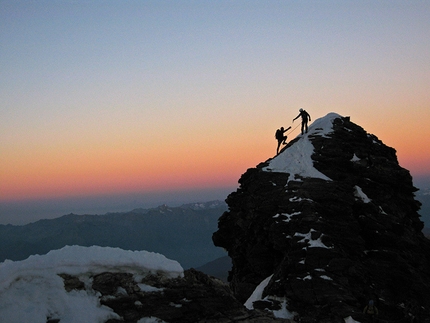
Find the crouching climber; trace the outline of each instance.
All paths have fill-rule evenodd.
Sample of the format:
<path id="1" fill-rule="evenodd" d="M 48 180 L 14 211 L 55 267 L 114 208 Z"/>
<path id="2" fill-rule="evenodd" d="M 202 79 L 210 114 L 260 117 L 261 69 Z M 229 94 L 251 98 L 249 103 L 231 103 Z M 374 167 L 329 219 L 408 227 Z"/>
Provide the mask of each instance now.
<path id="1" fill-rule="evenodd" d="M 285 146 L 286 142 L 287 136 L 284 136 L 284 133 L 290 129 L 291 129 L 291 126 L 284 130 L 284 128 L 282 127 L 276 131 L 275 136 L 275 137 L 278 141 L 277 150 L 277 154 L 279 154 L 279 149 L 281 144 L 284 144 Z"/>

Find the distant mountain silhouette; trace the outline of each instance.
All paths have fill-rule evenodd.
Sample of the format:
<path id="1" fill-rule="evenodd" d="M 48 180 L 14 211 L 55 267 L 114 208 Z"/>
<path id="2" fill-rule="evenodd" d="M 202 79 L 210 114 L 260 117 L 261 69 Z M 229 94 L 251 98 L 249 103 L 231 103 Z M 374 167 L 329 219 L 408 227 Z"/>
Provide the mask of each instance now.
<path id="1" fill-rule="evenodd" d="M 426 230 L 430 230 L 430 189 L 428 188 L 426 189 L 417 191 L 415 194 L 418 201 L 422 203 L 421 208 L 419 213 L 420 213 L 422 217 L 422 221 L 424 222 L 425 227 L 422 232 L 426 232 Z"/>
<path id="2" fill-rule="evenodd" d="M 164 205 L 151 209 L 136 209 L 129 212 L 117 213 L 109 213 L 102 215 L 84 215 L 70 214 L 54 219 L 42 220 L 22 226 L 6 225 L 0 225 L 0 262 L 6 259 L 15 260 L 22 260 L 33 254 L 44 254 L 54 249 L 59 249 L 67 245 L 93 246 L 92 245 L 115 247 L 132 250 L 145 250 L 160 253 L 171 259 L 177 260 L 185 268 L 199 266 L 227 254 L 224 250 L 214 246 L 211 239 L 212 233 L 216 230 L 218 219 L 227 209 L 225 202 L 219 201 L 188 204 L 177 207 L 171 207 Z"/>
<path id="3" fill-rule="evenodd" d="M 198 270 L 203 272 L 208 275 L 213 276 L 225 282 L 227 282 L 228 274 L 229 270 L 231 270 L 232 266 L 232 262 L 230 257 L 226 256 L 223 257 L 219 258 L 218 258 L 202 266 L 195 268 Z"/>

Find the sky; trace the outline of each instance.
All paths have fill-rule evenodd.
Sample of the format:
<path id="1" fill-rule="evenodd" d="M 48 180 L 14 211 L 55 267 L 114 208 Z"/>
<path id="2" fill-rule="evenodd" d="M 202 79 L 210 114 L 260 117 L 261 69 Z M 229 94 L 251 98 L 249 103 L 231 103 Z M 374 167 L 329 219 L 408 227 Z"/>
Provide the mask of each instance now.
<path id="1" fill-rule="evenodd" d="M 130 1 L 96 0 L 40 1 L 0 0 L 0 218 L 12 214 L 11 208 L 36 203 L 62 204 L 61 212 L 86 209 L 83 205 L 106 207 L 145 206 L 168 199 L 187 200 L 195 193 L 200 198 L 223 198 L 238 187 L 237 181 L 246 170 L 274 156 L 276 152 L 275 130 L 282 126 L 294 129 L 289 135 L 289 141 L 298 134 L 298 120 L 292 121 L 302 106 L 315 120 L 331 112 L 346 116 L 396 150 L 400 165 L 409 170 L 417 183 L 430 178 L 430 129 L 425 122 L 430 119 L 430 19 L 430 1 L 371 1 L 270 1 Z"/>

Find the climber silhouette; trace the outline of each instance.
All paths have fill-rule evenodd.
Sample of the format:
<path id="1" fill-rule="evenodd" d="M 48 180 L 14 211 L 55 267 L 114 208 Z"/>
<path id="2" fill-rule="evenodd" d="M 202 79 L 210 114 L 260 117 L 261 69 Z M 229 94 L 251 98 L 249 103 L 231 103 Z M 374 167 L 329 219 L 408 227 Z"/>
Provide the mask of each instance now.
<path id="1" fill-rule="evenodd" d="M 305 130 L 307 134 L 308 130 L 308 121 L 311 121 L 311 117 L 310 116 L 306 111 L 301 108 L 300 107 L 299 112 L 300 112 L 298 116 L 297 117 L 293 119 L 293 121 L 300 117 L 302 118 L 301 131 L 303 136 L 304 133 L 304 129 Z"/>
<path id="2" fill-rule="evenodd" d="M 291 126 L 284 130 L 284 128 L 282 127 L 276 131 L 275 136 L 275 137 L 278 141 L 277 150 L 277 154 L 279 154 L 279 150 L 281 143 L 285 145 L 286 143 L 287 136 L 284 136 L 284 133 L 290 129 L 291 129 Z"/>

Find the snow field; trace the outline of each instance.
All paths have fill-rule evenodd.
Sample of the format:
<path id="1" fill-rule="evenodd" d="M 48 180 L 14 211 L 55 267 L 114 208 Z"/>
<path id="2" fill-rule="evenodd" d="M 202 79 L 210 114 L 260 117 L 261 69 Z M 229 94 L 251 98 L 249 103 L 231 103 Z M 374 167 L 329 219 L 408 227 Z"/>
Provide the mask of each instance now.
<path id="1" fill-rule="evenodd" d="M 47 318 L 60 319 L 62 323 L 96 323 L 103 322 L 111 318 L 120 318 L 110 308 L 100 305 L 99 294 L 90 288 L 90 275 L 106 272 L 128 272 L 140 277 L 150 274 L 160 274 L 170 278 L 183 277 L 183 269 L 178 262 L 171 260 L 160 254 L 144 251 L 129 251 L 116 248 L 91 246 L 93 247 L 67 246 L 61 249 L 51 251 L 47 254 L 31 256 L 25 260 L 15 262 L 7 260 L 0 264 L 0 316 L 3 322 L 14 323 L 30 322 L 35 323 L 46 323 Z M 65 292 L 63 279 L 57 274 L 67 274 L 77 276 L 87 285 L 86 290 Z M 157 318 L 146 318 L 139 321 L 141 323 L 160 322 Z M 150 289 L 150 286 L 142 285 L 142 289 Z"/>

